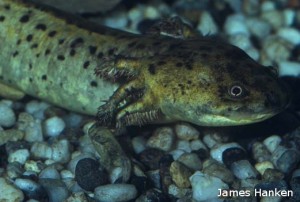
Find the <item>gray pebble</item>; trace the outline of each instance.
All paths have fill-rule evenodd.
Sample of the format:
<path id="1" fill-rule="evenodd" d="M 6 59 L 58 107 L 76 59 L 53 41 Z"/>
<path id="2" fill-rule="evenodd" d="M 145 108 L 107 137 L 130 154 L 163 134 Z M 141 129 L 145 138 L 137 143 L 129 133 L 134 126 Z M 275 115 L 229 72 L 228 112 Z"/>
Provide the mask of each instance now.
<path id="1" fill-rule="evenodd" d="M 16 117 L 14 111 L 10 107 L 3 103 L 0 103 L 0 126 L 5 127 L 10 127 L 14 125 L 16 121 Z"/>
<path id="2" fill-rule="evenodd" d="M 173 144 L 174 138 L 174 133 L 172 129 L 173 128 L 166 127 L 162 127 L 164 128 L 158 128 L 150 138 L 148 139 L 147 144 L 148 147 L 153 148 L 159 149 L 165 151 L 169 151 L 171 148 Z"/>
<path id="3" fill-rule="evenodd" d="M 66 186 L 61 180 L 53 179 L 40 179 L 39 182 L 45 189 L 47 193 L 49 198 L 49 202 L 54 202 L 63 201 L 67 199 L 69 195 L 69 192 Z"/>
<path id="4" fill-rule="evenodd" d="M 40 178 L 58 179 L 60 179 L 60 174 L 53 166 L 49 166 L 47 167 L 40 172 L 39 177 Z"/>
<path id="5" fill-rule="evenodd" d="M 200 132 L 189 124 L 187 123 L 179 123 L 181 124 L 176 124 L 175 128 L 175 132 L 178 138 L 182 139 L 183 140 L 189 140 L 187 141 L 193 140 L 197 140 L 200 134 Z"/>
<path id="6" fill-rule="evenodd" d="M 46 200 L 47 198 L 47 194 L 44 188 L 39 184 L 29 179 L 23 179 L 19 178 L 15 180 L 14 184 L 25 193 L 28 198 L 39 200 Z"/>
<path id="7" fill-rule="evenodd" d="M 95 189 L 95 198 L 100 201 L 111 202 L 125 202 L 134 199 L 137 195 L 137 190 L 134 185 L 128 184 L 110 184 L 108 185 L 100 186 Z"/>

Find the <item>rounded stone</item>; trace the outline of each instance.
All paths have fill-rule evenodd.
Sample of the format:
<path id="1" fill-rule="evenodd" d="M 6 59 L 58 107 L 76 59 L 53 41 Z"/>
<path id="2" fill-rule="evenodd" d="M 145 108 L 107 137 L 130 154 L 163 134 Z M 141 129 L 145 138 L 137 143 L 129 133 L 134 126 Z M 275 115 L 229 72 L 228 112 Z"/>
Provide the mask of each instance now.
<path id="1" fill-rule="evenodd" d="M 76 166 L 75 173 L 75 179 L 80 187 L 85 190 L 88 191 L 94 191 L 95 188 L 101 185 L 107 184 L 109 182 L 108 179 L 108 174 L 97 161 L 91 158 L 85 158 L 80 160 L 79 160 Z"/>
<path id="2" fill-rule="evenodd" d="M 60 135 L 63 130 L 64 130 L 65 126 L 66 126 L 64 120 L 59 117 L 55 116 L 50 118 L 45 121 L 44 126 L 45 132 L 47 136 L 56 136 Z"/>
<path id="3" fill-rule="evenodd" d="M 4 201 L 19 202 L 24 200 L 24 196 L 23 192 L 12 185 L 4 178 L 0 178 L 0 201 Z"/>
<path id="4" fill-rule="evenodd" d="M 169 151 L 171 148 L 173 144 L 174 138 L 174 133 L 172 129 L 173 128 L 166 127 L 162 127 L 164 128 L 158 128 L 154 133 L 148 140 L 147 142 L 147 146 L 151 148 L 156 148 L 165 151 Z"/>
<path id="5" fill-rule="evenodd" d="M 182 139 L 183 140 L 187 140 L 189 141 L 198 139 L 200 132 L 189 124 L 187 123 L 180 123 L 175 126 L 175 132 L 178 138 Z"/>
<path id="6" fill-rule="evenodd" d="M 137 195 L 137 190 L 134 185 L 128 184 L 108 184 L 110 185 L 105 185 L 97 187 L 95 190 L 95 198 L 100 201 L 111 202 L 125 202 L 134 199 Z"/>
<path id="7" fill-rule="evenodd" d="M 202 165 L 201 161 L 198 156 L 197 154 L 193 153 L 184 153 L 184 154 L 180 156 L 177 160 L 182 163 L 189 168 L 193 170 L 200 170 L 202 169 Z"/>
<path id="8" fill-rule="evenodd" d="M 183 164 L 177 161 L 175 161 L 171 164 L 170 169 L 170 173 L 172 177 L 172 179 L 177 186 L 181 188 L 187 188 L 191 186 L 189 179 L 189 178 L 192 174 L 192 171 Z"/>
<path id="9" fill-rule="evenodd" d="M 5 127 L 10 127 L 14 125 L 16 121 L 16 117 L 14 111 L 10 107 L 3 103 L 0 103 L 0 126 Z"/>

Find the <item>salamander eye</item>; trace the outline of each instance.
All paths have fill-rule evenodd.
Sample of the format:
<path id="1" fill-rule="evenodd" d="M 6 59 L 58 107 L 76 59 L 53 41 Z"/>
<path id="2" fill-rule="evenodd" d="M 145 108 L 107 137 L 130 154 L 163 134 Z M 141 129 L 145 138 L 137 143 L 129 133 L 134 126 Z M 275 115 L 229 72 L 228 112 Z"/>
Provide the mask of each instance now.
<path id="1" fill-rule="evenodd" d="M 229 95 L 234 98 L 239 98 L 243 96 L 244 94 L 244 89 L 241 85 L 235 84 L 236 85 L 232 85 L 229 89 Z"/>

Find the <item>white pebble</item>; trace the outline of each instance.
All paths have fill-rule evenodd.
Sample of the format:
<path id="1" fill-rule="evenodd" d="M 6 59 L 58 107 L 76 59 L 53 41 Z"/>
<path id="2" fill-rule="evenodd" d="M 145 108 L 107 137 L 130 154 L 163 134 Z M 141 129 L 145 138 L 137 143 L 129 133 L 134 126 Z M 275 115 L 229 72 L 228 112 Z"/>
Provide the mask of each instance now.
<path id="1" fill-rule="evenodd" d="M 224 144 L 217 145 L 219 146 L 213 147 L 210 151 L 210 153 L 211 157 L 221 163 L 223 163 L 222 155 L 224 151 L 230 148 L 239 148 L 244 149 L 241 146 L 234 142 L 230 143 Z"/>
<path id="2" fill-rule="evenodd" d="M 279 76 L 290 76 L 295 77 L 300 76 L 300 63 L 298 62 L 282 61 L 281 60 L 278 64 L 279 70 Z"/>
<path id="3" fill-rule="evenodd" d="M 24 131 L 25 133 L 25 137 L 24 139 L 29 142 L 32 142 L 43 141 L 43 135 L 42 131 L 41 120 L 37 119 L 34 118 L 31 114 L 24 112 L 23 112 L 19 114 L 18 121 L 18 129 Z"/>
<path id="4" fill-rule="evenodd" d="M 234 14 L 236 15 L 232 15 L 228 16 L 225 22 L 224 26 L 225 32 L 229 35 L 242 34 L 249 35 L 249 31 L 246 25 L 245 18 L 243 15 L 239 14 Z"/>
<path id="5" fill-rule="evenodd" d="M 160 17 L 160 12 L 157 10 L 158 9 L 152 6 L 147 6 L 144 12 L 144 14 L 145 18 L 150 19 L 156 19 Z"/>
<path id="6" fill-rule="evenodd" d="M 198 30 L 205 36 L 205 35 L 209 35 L 216 34 L 218 31 L 218 27 L 215 22 L 211 16 L 209 12 L 205 11 L 203 11 L 200 17 L 199 23 L 197 27 Z"/>
<path id="7" fill-rule="evenodd" d="M 272 28 L 277 30 L 278 29 L 282 27 L 284 23 L 284 17 L 282 12 L 277 10 L 271 10 L 273 11 L 269 11 L 263 12 L 261 16 L 263 20 L 266 20 L 272 27 Z"/>
<path id="8" fill-rule="evenodd" d="M 275 2 L 268 0 L 263 2 L 262 1 L 261 8 L 261 12 L 271 11 L 276 9 L 276 7 Z"/>
<path id="9" fill-rule="evenodd" d="M 50 167 L 47 167 L 40 172 L 39 177 L 40 178 L 58 179 L 60 179 L 60 173 L 52 166 L 48 166 Z"/>
<path id="10" fill-rule="evenodd" d="M 175 128 L 175 132 L 178 138 L 183 139 L 181 140 L 186 140 L 190 141 L 191 140 L 195 140 L 199 138 L 199 134 L 200 134 L 198 130 L 191 126 L 190 124 L 186 123 L 179 123 L 181 124 L 176 124 Z"/>
<path id="11" fill-rule="evenodd" d="M 253 60 L 258 61 L 260 57 L 260 54 L 258 50 L 252 46 L 253 47 L 250 47 L 246 49 L 245 50 L 245 51 Z"/>
<path id="12" fill-rule="evenodd" d="M 290 9 L 286 9 L 283 11 L 284 21 L 285 26 L 287 26 L 287 27 L 292 25 L 292 24 L 295 20 L 296 14 L 294 10 Z"/>
<path id="13" fill-rule="evenodd" d="M 132 145 L 133 149 L 137 155 L 138 154 L 140 153 L 146 149 L 146 141 L 144 137 L 142 136 L 137 136 L 132 139 Z"/>
<path id="14" fill-rule="evenodd" d="M 244 50 L 252 46 L 251 42 L 250 41 L 249 36 L 243 33 L 240 33 L 232 35 L 229 37 L 229 42 L 233 45 L 234 45 L 242 49 L 243 50 Z"/>
<path id="15" fill-rule="evenodd" d="M 124 29 L 125 29 L 126 25 L 128 24 L 128 20 L 125 14 L 123 13 L 121 13 L 112 17 L 106 18 L 103 23 L 105 25 L 113 28 Z"/>
<path id="16" fill-rule="evenodd" d="M 264 140 L 263 143 L 272 154 L 279 145 L 281 141 L 281 137 L 280 137 L 276 135 L 273 135 L 269 137 Z"/>
<path id="17" fill-rule="evenodd" d="M 14 112 L 10 107 L 3 103 L 0 103 L 0 126 L 5 127 L 10 127 L 14 125 L 16 121 L 16 117 Z"/>
<path id="18" fill-rule="evenodd" d="M 60 173 L 62 179 L 71 179 L 75 178 L 75 176 L 71 171 L 67 170 L 62 170 Z"/>
<path id="19" fill-rule="evenodd" d="M 260 39 L 263 39 L 270 34 L 271 30 L 271 25 L 267 22 L 266 21 L 259 18 L 247 18 L 246 21 L 247 26 L 252 34 Z"/>
<path id="20" fill-rule="evenodd" d="M 192 151 L 196 150 L 203 149 L 207 150 L 207 148 L 204 144 L 200 139 L 196 139 L 198 140 L 194 140 L 190 142 L 190 146 Z"/>
<path id="21" fill-rule="evenodd" d="M 239 179 L 247 179 L 251 178 L 252 179 L 257 177 L 258 175 L 258 173 L 256 169 L 252 166 L 248 160 L 239 160 L 241 161 L 236 161 L 231 164 L 231 170 L 234 175 Z"/>
<path id="22" fill-rule="evenodd" d="M 135 198 L 137 195 L 137 190 L 134 185 L 128 184 L 110 184 L 108 185 L 100 186 L 95 189 L 95 198 L 100 201 L 111 202 L 123 202 L 128 201 Z"/>
<path id="23" fill-rule="evenodd" d="M 263 42 L 263 51 L 269 59 L 278 62 L 285 60 L 286 60 L 289 58 L 292 47 L 293 48 L 291 44 L 285 40 L 280 37 L 272 35 L 270 36 L 268 36 Z"/>
<path id="24" fill-rule="evenodd" d="M 65 124 L 62 118 L 55 116 L 50 118 L 45 121 L 44 126 L 45 132 L 47 136 L 57 136 L 61 134 L 61 133 L 64 129 L 65 128 Z"/>
<path id="25" fill-rule="evenodd" d="M 151 148 L 155 148 L 160 149 L 164 151 L 169 151 L 171 148 L 173 144 L 174 138 L 174 134 L 172 128 L 166 127 L 161 127 L 163 128 L 158 128 L 154 133 L 148 140 L 146 145 Z"/>
<path id="26" fill-rule="evenodd" d="M 298 29 L 290 27 L 284 27 L 286 28 L 281 28 L 277 33 L 278 36 L 289 42 L 295 46 L 295 45 L 300 44 L 300 33 Z"/>
<path id="27" fill-rule="evenodd" d="M 228 185 L 218 178 L 211 176 L 205 174 L 199 171 L 197 171 L 189 178 L 192 186 L 193 192 L 193 199 L 197 201 L 210 201 L 218 198 L 219 189 L 229 189 Z"/>
<path id="28" fill-rule="evenodd" d="M 44 119 L 44 113 L 45 109 L 47 109 L 50 105 L 48 103 L 36 101 L 37 100 L 33 100 L 29 102 L 28 102 L 25 107 L 25 111 L 30 114 L 34 116 L 36 118 L 40 119 Z"/>
<path id="29" fill-rule="evenodd" d="M 185 140 L 180 140 L 176 142 L 178 143 L 177 144 L 176 149 L 182 150 L 186 152 L 190 152 L 192 151 L 190 146 L 190 142 Z"/>
<path id="30" fill-rule="evenodd" d="M 172 156 L 174 160 L 176 160 L 182 155 L 187 152 L 183 151 L 185 150 L 175 149 L 177 150 L 173 150 L 169 152 Z"/>
<path id="31" fill-rule="evenodd" d="M 24 196 L 22 191 L 16 188 L 7 181 L 6 182 L 5 178 L 0 178 L 0 201 L 6 202 L 20 202 L 24 200 Z"/>
<path id="32" fill-rule="evenodd" d="M 29 151 L 26 149 L 21 149 L 14 151 L 15 152 L 9 154 L 8 161 L 10 163 L 14 162 L 18 162 L 23 165 L 28 159 L 30 155 Z"/>

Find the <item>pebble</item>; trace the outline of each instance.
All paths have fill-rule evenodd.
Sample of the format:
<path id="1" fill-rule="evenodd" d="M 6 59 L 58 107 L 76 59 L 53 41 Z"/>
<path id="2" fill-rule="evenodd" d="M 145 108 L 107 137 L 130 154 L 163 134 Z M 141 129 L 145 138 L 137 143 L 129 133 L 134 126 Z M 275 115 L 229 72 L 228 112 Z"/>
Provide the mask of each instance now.
<path id="1" fill-rule="evenodd" d="M 42 162 L 31 160 L 27 160 L 24 166 L 24 167 L 26 171 L 32 171 L 38 173 L 40 173 L 44 166 L 44 164 L 40 163 Z"/>
<path id="2" fill-rule="evenodd" d="M 175 197 L 180 199 L 186 197 L 190 199 L 191 199 L 192 195 L 192 189 L 188 188 L 180 188 L 173 184 L 171 184 L 168 188 L 168 194 L 169 194 Z"/>
<path id="3" fill-rule="evenodd" d="M 148 167 L 153 170 L 159 168 L 159 160 L 163 157 L 165 153 L 162 151 L 157 149 L 153 149 L 147 149 L 140 153 L 139 156 L 141 162 Z"/>
<path id="4" fill-rule="evenodd" d="M 166 127 L 161 127 L 163 128 L 158 128 L 154 133 L 147 141 L 146 145 L 151 148 L 154 148 L 159 149 L 165 151 L 169 151 L 171 148 L 173 144 L 174 140 L 174 136 L 175 136 L 173 131 L 172 128 Z"/>
<path id="5" fill-rule="evenodd" d="M 284 11 L 283 9 L 284 23 L 286 27 L 292 26 L 293 22 L 294 23 L 296 15 L 295 11 L 292 9 L 285 9 Z"/>
<path id="6" fill-rule="evenodd" d="M 41 123 L 41 120 L 37 119 L 34 118 L 31 114 L 24 112 L 23 112 L 19 114 L 18 121 L 18 129 L 24 131 L 25 133 L 25 137 L 24 139 L 29 142 L 32 142 L 43 141 L 43 135 Z"/>
<path id="7" fill-rule="evenodd" d="M 39 177 L 40 178 L 58 179 L 60 179 L 60 174 L 53 166 L 49 166 L 47 167 L 40 172 Z"/>
<path id="8" fill-rule="evenodd" d="M 60 135 L 65 128 L 65 123 L 62 118 L 55 116 L 48 119 L 44 122 L 44 126 L 45 134 L 48 136 L 52 137 L 56 137 L 56 136 Z"/>
<path id="9" fill-rule="evenodd" d="M 205 11 L 204 10 L 201 14 L 198 25 L 197 26 L 197 30 L 199 30 L 204 36 L 208 35 L 212 35 L 217 33 L 218 31 L 218 27 L 209 12 Z"/>
<path id="10" fill-rule="evenodd" d="M 267 148 L 263 143 L 259 142 L 255 142 L 254 144 L 253 142 L 252 149 L 252 155 L 253 157 L 258 163 L 267 161 L 271 159 L 271 154 Z"/>
<path id="11" fill-rule="evenodd" d="M 176 149 L 179 150 L 180 150 L 190 153 L 192 151 L 190 146 L 190 142 L 186 140 L 178 140 L 176 145 Z"/>
<path id="12" fill-rule="evenodd" d="M 216 177 L 210 176 L 199 171 L 196 171 L 190 178 L 191 186 L 192 184 L 193 194 L 193 199 L 197 201 L 203 201 L 208 200 L 206 201 L 211 201 L 218 198 L 219 189 L 229 189 L 228 185 L 223 182 L 223 181 Z"/>
<path id="13" fill-rule="evenodd" d="M 294 171 L 291 179 L 290 182 L 291 189 L 292 189 L 294 194 L 292 198 L 292 200 L 296 201 L 300 201 L 300 169 L 298 169 Z"/>
<path id="14" fill-rule="evenodd" d="M 146 174 L 149 180 L 153 186 L 154 187 L 158 189 L 162 189 L 161 177 L 160 173 L 161 174 L 160 170 L 158 169 L 154 170 L 150 170 L 146 172 Z"/>
<path id="15" fill-rule="evenodd" d="M 24 135 L 24 133 L 22 131 L 14 129 L 9 129 L 7 130 L 0 130 L 0 146 L 5 144 L 9 141 L 17 141 L 23 139 Z"/>
<path id="16" fill-rule="evenodd" d="M 169 154 L 171 154 L 174 160 L 176 160 L 182 155 L 187 152 L 185 151 L 180 149 L 176 149 L 169 152 Z"/>
<path id="17" fill-rule="evenodd" d="M 231 170 L 236 177 L 240 179 L 255 178 L 257 178 L 259 173 L 256 170 L 250 163 L 248 160 L 239 160 L 241 161 L 233 162 L 231 166 Z"/>
<path id="18" fill-rule="evenodd" d="M 216 177 L 220 179 L 224 182 L 230 184 L 235 180 L 234 176 L 232 172 L 222 164 L 212 159 L 209 159 L 203 162 L 203 168 L 202 172 L 210 176 Z"/>
<path id="19" fill-rule="evenodd" d="M 189 188 L 191 184 L 190 185 L 189 178 L 192 174 L 192 171 L 187 167 L 183 164 L 177 161 L 175 161 L 171 164 L 170 169 L 170 173 L 172 177 L 172 179 L 176 185 L 177 186 L 180 188 Z"/>
<path id="20" fill-rule="evenodd" d="M 8 162 L 10 163 L 14 162 L 18 162 L 23 165 L 28 159 L 30 155 L 29 151 L 27 150 L 29 149 L 21 149 L 17 150 L 9 154 L 8 158 Z"/>
<path id="21" fill-rule="evenodd" d="M 95 189 L 95 199 L 100 201 L 111 202 L 125 202 L 134 199 L 137 195 L 137 190 L 134 185 L 128 184 L 110 184 L 108 185 L 100 186 Z"/>
<path id="22" fill-rule="evenodd" d="M 248 35 L 249 37 L 249 31 L 246 25 L 245 18 L 246 17 L 240 14 L 234 14 L 227 17 L 225 22 L 224 27 L 225 32 L 229 35 L 242 34 Z"/>
<path id="23" fill-rule="evenodd" d="M 61 180 L 55 179 L 40 179 L 39 182 L 45 189 L 47 193 L 49 198 L 49 202 L 55 202 L 62 201 L 66 200 L 69 196 L 69 192 L 66 186 Z"/>
<path id="24" fill-rule="evenodd" d="M 279 72 L 279 76 L 284 76 L 299 77 L 300 75 L 300 62 L 295 62 L 287 61 L 283 60 L 283 61 L 278 62 Z"/>
<path id="25" fill-rule="evenodd" d="M 50 106 L 49 104 L 44 102 L 40 102 L 36 100 L 31 100 L 33 101 L 28 102 L 25 107 L 25 111 L 33 116 L 34 118 L 43 120 L 44 118 L 44 111 Z"/>
<path id="26" fill-rule="evenodd" d="M 67 202 L 89 202 L 89 201 L 84 192 L 76 192 L 78 193 L 73 193 L 64 201 Z"/>
<path id="27" fill-rule="evenodd" d="M 196 139 L 198 140 L 192 140 L 190 143 L 190 147 L 192 151 L 195 151 L 201 149 L 207 150 L 207 148 L 204 144 L 200 139 Z"/>
<path id="28" fill-rule="evenodd" d="M 104 169 L 99 163 L 99 162 L 91 158 L 84 158 L 79 160 L 76 166 L 75 175 L 75 179 L 80 187 L 85 190 L 88 191 L 94 191 L 95 188 L 101 185 L 107 184 L 109 182 L 108 179 L 108 174 Z"/>
<path id="29" fill-rule="evenodd" d="M 300 159 L 300 151 L 298 151 L 295 149 L 288 149 L 280 145 L 275 150 L 272 155 L 272 161 L 276 167 L 277 168 L 281 171 L 285 173 L 287 173 L 289 172 L 299 163 Z"/>
<path id="30" fill-rule="evenodd" d="M 24 195 L 22 191 L 16 188 L 11 184 L 4 178 L 1 177 L 0 180 L 0 201 L 7 202 L 22 202 L 24 199 Z"/>
<path id="31" fill-rule="evenodd" d="M 135 202 L 165 202 L 170 201 L 170 199 L 168 195 L 163 193 L 159 190 L 155 189 L 151 189 L 149 190 L 144 193 L 139 197 L 137 198 Z"/>
<path id="32" fill-rule="evenodd" d="M 218 144 L 225 143 L 228 141 L 228 136 L 224 134 L 213 131 L 209 131 L 205 133 L 208 133 L 204 135 L 203 140 L 203 141 L 208 148 L 211 148 Z"/>
<path id="33" fill-rule="evenodd" d="M 132 144 L 133 150 L 134 150 L 136 154 L 138 154 L 145 150 L 146 148 L 146 142 L 147 142 L 145 138 L 142 136 L 137 136 L 132 139 Z"/>
<path id="34" fill-rule="evenodd" d="M 246 21 L 247 27 L 248 27 L 250 32 L 255 36 L 262 40 L 266 37 L 271 33 L 272 28 L 270 24 L 264 20 L 263 20 L 259 18 L 253 17 L 251 18 L 247 18 Z"/>
<path id="35" fill-rule="evenodd" d="M 177 160 L 181 163 L 182 163 L 190 169 L 195 170 L 193 171 L 200 170 L 202 169 L 202 163 L 197 154 L 193 153 L 185 153 L 181 155 Z"/>
<path id="36" fill-rule="evenodd" d="M 298 45 L 299 43 L 300 45 L 300 33 L 298 29 L 290 27 L 284 27 L 286 28 L 281 28 L 277 33 L 277 35 L 290 43 L 294 46 Z"/>
<path id="37" fill-rule="evenodd" d="M 284 173 L 283 173 L 277 169 L 273 169 L 270 168 L 266 169 L 262 176 L 262 179 L 266 181 L 279 181 L 284 179 L 285 177 Z"/>
<path id="38" fill-rule="evenodd" d="M 256 163 L 255 166 L 256 169 L 262 176 L 266 170 L 269 169 L 274 169 L 274 165 L 269 161 L 264 161 L 262 162 Z"/>
<path id="39" fill-rule="evenodd" d="M 39 184 L 29 179 L 23 179 L 19 178 L 15 180 L 14 184 L 20 189 L 24 192 L 27 197 L 27 198 L 34 199 L 42 201 L 47 200 L 47 194 L 44 188 Z"/>
<path id="40" fill-rule="evenodd" d="M 211 157 L 221 163 L 223 163 L 223 152 L 227 150 L 228 149 L 234 148 L 238 148 L 242 149 L 241 146 L 234 142 L 231 143 L 221 144 L 214 147 L 210 150 L 210 153 Z"/>
<path id="41" fill-rule="evenodd" d="M 263 141 L 263 143 L 271 153 L 273 153 L 277 147 L 278 147 L 282 140 L 281 137 L 280 137 L 277 135 L 274 135 L 270 136 Z"/>
<path id="42" fill-rule="evenodd" d="M 251 44 L 249 36 L 243 33 L 239 33 L 239 34 L 232 35 L 229 37 L 229 41 L 231 44 L 236 46 L 240 48 L 245 51 L 247 49 L 250 47 L 252 47 L 252 44 Z"/>
<path id="43" fill-rule="evenodd" d="M 11 108 L 7 105 L 3 103 L 0 103 L 0 126 L 5 127 L 11 127 L 15 124 L 16 120 L 16 117 L 14 112 L 12 108 Z"/>
<path id="44" fill-rule="evenodd" d="M 262 19 L 267 21 L 272 27 L 273 29 L 277 30 L 281 28 L 284 24 L 284 20 L 285 20 L 282 12 L 277 10 L 272 10 L 268 11 L 262 12 L 261 17 Z"/>
<path id="45" fill-rule="evenodd" d="M 175 128 L 175 132 L 178 138 L 189 141 L 196 140 L 199 138 L 200 132 L 189 124 L 187 123 L 179 123 L 181 124 L 176 124 Z"/>
<path id="46" fill-rule="evenodd" d="M 13 163 L 9 163 L 6 168 L 7 175 L 10 179 L 14 179 L 20 177 L 24 171 L 23 167 L 20 163 L 16 162 L 11 162 Z"/>

